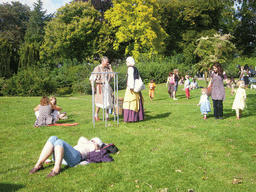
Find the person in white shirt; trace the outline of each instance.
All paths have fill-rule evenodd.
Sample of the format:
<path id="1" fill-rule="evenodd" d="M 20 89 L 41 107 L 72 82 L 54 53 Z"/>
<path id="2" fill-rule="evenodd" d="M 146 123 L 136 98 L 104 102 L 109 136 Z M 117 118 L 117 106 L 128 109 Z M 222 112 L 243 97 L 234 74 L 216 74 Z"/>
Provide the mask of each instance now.
<path id="1" fill-rule="evenodd" d="M 43 169 L 43 163 L 47 160 L 48 156 L 49 158 L 52 154 L 55 161 L 55 164 L 51 172 L 46 176 L 48 177 L 52 177 L 59 174 L 60 173 L 62 160 L 64 159 L 70 167 L 73 167 L 82 161 L 88 154 L 90 152 L 97 150 L 101 148 L 103 144 L 101 140 L 97 137 L 93 138 L 89 140 L 84 137 L 80 137 L 76 146 L 72 147 L 71 145 L 55 136 L 51 136 L 46 143 L 34 168 L 28 173 L 31 174 L 38 172 L 38 171 Z"/>

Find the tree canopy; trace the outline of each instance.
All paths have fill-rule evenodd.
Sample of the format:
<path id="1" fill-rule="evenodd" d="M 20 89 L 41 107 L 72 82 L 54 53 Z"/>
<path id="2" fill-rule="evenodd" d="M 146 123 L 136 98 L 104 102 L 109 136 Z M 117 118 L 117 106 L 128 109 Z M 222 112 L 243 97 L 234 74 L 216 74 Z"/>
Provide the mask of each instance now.
<path id="1" fill-rule="evenodd" d="M 125 54 L 128 55 L 133 55 L 136 59 L 139 55 L 139 53 L 148 53 L 149 56 L 154 53 L 160 53 L 163 51 L 164 43 L 164 39 L 168 36 L 161 26 L 160 23 L 160 18 L 157 14 L 159 8 L 158 4 L 156 0 L 147 0 L 149 1 L 138 0 L 135 2 L 128 0 L 113 0 L 113 8 L 105 12 L 105 17 L 109 23 L 113 26 L 117 28 L 116 37 L 114 44 L 114 47 L 117 51 L 120 47 L 120 43 L 127 43 Z"/>
<path id="2" fill-rule="evenodd" d="M 100 13 L 96 10 L 93 7 L 89 2 L 73 2 L 58 9 L 56 14 L 54 18 L 48 23 L 45 29 L 44 43 L 41 47 L 40 58 L 44 61 L 56 63 L 64 59 L 72 59 L 76 58 L 79 62 L 89 57 L 93 57 L 97 52 L 97 41 L 98 33 L 101 27 L 101 22 L 99 21 Z"/>

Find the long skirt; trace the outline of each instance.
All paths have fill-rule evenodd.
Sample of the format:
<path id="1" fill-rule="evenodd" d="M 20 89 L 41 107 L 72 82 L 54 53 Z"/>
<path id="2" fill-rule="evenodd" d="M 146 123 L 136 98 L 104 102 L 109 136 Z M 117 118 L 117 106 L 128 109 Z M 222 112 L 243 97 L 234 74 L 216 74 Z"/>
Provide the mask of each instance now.
<path id="1" fill-rule="evenodd" d="M 130 91 L 131 90 L 127 89 L 126 96 L 124 102 L 124 122 L 135 122 L 140 121 L 145 119 L 144 109 L 143 104 L 143 98 L 141 92 L 137 93 L 132 93 L 132 95 L 130 95 Z M 135 109 L 139 108 L 138 109 L 138 110 Z M 138 99 L 133 99 L 136 98 Z M 133 95 L 133 97 L 131 96 Z M 126 99 L 127 98 L 129 99 Z M 138 107 L 135 107 L 136 106 Z"/>

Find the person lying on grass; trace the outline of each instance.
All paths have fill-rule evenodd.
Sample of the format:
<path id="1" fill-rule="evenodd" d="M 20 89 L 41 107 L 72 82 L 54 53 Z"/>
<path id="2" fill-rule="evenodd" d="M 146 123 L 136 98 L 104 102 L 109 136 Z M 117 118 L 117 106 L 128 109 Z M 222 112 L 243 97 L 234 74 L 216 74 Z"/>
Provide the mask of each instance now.
<path id="1" fill-rule="evenodd" d="M 41 153 L 37 162 L 34 167 L 28 174 L 32 174 L 38 172 L 38 171 L 43 169 L 43 163 L 47 160 L 48 156 L 49 158 L 52 154 L 55 162 L 55 164 L 52 170 L 47 176 L 48 177 L 52 177 L 59 174 L 61 170 L 61 165 L 63 158 L 71 168 L 72 167 L 73 167 L 79 163 L 84 159 L 85 159 L 89 152 L 96 151 L 94 150 L 99 150 L 102 146 L 103 144 L 101 140 L 97 137 L 95 137 L 90 140 L 84 137 L 80 137 L 76 146 L 72 147 L 71 145 L 55 136 L 51 136 L 46 143 Z"/>

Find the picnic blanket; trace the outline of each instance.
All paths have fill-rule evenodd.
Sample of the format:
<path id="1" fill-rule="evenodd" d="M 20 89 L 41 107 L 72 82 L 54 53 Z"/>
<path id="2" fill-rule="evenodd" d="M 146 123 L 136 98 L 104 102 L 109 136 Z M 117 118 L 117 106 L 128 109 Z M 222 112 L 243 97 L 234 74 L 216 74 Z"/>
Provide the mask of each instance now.
<path id="1" fill-rule="evenodd" d="M 77 123 L 57 123 L 48 125 L 46 126 L 75 126 L 79 124 Z"/>

